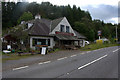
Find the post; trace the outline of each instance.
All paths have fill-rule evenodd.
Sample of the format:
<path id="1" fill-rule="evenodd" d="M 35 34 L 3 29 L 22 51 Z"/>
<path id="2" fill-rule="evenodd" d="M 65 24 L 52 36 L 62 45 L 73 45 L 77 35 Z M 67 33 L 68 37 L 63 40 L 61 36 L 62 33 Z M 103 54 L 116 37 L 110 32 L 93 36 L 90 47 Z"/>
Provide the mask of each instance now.
<path id="1" fill-rule="evenodd" d="M 100 40 L 101 32 L 101 30 L 98 31 L 99 40 Z"/>
<path id="2" fill-rule="evenodd" d="M 99 39 L 100 41 L 100 37 L 99 35 Z"/>
<path id="3" fill-rule="evenodd" d="M 117 32 L 117 25 L 116 28 L 116 43 L 118 41 Z"/>

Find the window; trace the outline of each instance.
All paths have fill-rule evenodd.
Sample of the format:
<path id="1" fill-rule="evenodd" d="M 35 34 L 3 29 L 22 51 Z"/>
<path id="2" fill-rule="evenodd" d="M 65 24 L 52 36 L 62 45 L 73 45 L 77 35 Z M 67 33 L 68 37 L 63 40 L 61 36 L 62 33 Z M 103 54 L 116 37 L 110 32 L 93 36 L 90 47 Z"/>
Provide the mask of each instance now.
<path id="1" fill-rule="evenodd" d="M 50 39 L 39 39 L 33 38 L 33 46 L 38 45 L 46 45 L 50 46 Z"/>
<path id="2" fill-rule="evenodd" d="M 66 26 L 66 32 L 70 33 L 69 32 L 69 26 Z"/>
<path id="3" fill-rule="evenodd" d="M 48 46 L 50 46 L 50 39 L 48 39 Z"/>
<path id="4" fill-rule="evenodd" d="M 60 25 L 60 32 L 64 32 L 64 25 Z"/>
<path id="5" fill-rule="evenodd" d="M 28 23 L 28 30 L 33 24 L 32 23 Z"/>

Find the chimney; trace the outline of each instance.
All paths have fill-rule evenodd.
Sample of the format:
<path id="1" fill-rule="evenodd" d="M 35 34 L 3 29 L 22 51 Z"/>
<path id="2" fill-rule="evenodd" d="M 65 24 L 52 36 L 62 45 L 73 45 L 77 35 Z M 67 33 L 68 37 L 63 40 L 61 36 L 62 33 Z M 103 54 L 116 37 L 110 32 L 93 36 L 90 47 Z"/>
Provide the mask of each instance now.
<path id="1" fill-rule="evenodd" d="M 35 14 L 35 19 L 41 19 L 41 17 L 38 13 L 36 16 Z"/>

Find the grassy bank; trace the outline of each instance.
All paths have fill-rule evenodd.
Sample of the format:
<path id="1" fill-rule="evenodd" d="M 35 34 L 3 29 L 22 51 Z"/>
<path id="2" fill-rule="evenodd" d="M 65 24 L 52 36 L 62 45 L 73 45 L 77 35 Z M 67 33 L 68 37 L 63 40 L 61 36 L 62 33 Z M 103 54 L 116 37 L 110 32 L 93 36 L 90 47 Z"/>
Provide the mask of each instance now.
<path id="1" fill-rule="evenodd" d="M 9 60 L 17 60 L 30 57 L 39 56 L 44 56 L 40 54 L 37 53 L 41 51 L 33 51 L 36 53 L 33 55 L 29 53 L 27 54 L 23 54 L 20 56 L 16 53 L 10 53 L 8 54 L 2 53 L 2 56 L 6 56 L 2 58 L 2 61 L 5 62 Z M 49 54 L 50 53 L 54 53 L 60 50 L 61 49 L 53 49 L 55 50 L 47 53 Z"/>
<path id="2" fill-rule="evenodd" d="M 99 44 L 93 43 L 91 44 L 81 48 L 80 50 L 85 51 L 95 50 L 98 49 L 108 47 L 116 46 L 120 46 L 120 45 L 116 44 L 109 43 L 103 44 Z"/>
<path id="3" fill-rule="evenodd" d="M 6 58 L 2 58 L 2 61 L 5 62 L 9 60 L 17 60 L 29 57 L 38 56 L 39 54 L 32 55 L 30 54 L 25 54 L 21 56 L 17 56 L 19 55 L 12 53 L 14 54 L 4 54 L 2 55 L 7 57 Z"/>

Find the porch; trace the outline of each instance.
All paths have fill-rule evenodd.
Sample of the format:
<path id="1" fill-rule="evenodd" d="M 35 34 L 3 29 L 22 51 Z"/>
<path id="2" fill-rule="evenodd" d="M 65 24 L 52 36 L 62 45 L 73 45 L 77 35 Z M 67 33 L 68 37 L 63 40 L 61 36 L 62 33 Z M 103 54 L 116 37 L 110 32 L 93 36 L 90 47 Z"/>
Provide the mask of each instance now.
<path id="1" fill-rule="evenodd" d="M 56 42 L 55 47 L 58 47 L 64 49 L 76 49 L 81 47 L 81 45 L 80 45 L 82 40 L 77 38 L 77 37 L 69 35 L 65 35 L 58 34 L 54 35 L 56 36 L 55 40 Z"/>

